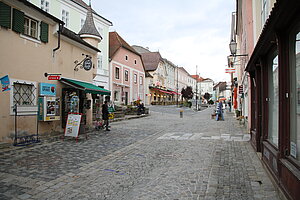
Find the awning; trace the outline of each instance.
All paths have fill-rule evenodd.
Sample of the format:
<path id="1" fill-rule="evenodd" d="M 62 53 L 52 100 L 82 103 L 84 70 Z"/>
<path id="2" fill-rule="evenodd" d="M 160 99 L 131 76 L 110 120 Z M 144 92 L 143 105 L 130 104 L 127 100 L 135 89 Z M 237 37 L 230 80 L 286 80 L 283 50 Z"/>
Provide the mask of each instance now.
<path id="1" fill-rule="evenodd" d="M 93 83 L 84 82 L 76 80 L 69 79 L 65 78 L 61 78 L 60 81 L 65 84 L 75 88 L 78 89 L 83 90 L 87 93 L 96 94 L 107 95 L 111 95 L 111 93 L 110 91 L 92 84 Z"/>

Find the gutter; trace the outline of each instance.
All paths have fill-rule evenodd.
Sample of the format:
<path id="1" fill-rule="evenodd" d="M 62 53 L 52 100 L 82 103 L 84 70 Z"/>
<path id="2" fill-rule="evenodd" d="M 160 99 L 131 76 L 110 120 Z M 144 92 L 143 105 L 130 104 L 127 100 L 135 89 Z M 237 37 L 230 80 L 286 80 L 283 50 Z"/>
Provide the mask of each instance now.
<path id="1" fill-rule="evenodd" d="M 60 47 L 60 38 L 63 24 L 59 24 L 59 30 L 57 31 L 58 35 L 58 46 L 54 49 L 53 50 L 53 58 L 55 54 L 55 50 L 56 52 Z"/>

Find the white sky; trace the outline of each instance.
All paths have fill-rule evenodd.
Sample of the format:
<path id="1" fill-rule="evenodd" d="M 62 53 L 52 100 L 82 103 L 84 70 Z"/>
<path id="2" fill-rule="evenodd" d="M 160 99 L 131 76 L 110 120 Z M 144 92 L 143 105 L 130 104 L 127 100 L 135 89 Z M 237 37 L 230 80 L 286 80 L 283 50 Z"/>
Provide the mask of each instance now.
<path id="1" fill-rule="evenodd" d="M 149 47 L 150 51 L 159 51 L 162 56 L 175 64 L 186 69 L 191 75 L 196 74 L 196 65 L 198 65 L 198 73 L 205 78 L 210 78 L 216 81 L 230 81 L 230 75 L 225 73 L 227 61 L 227 57 L 230 53 L 228 48 L 230 37 L 230 32 L 231 14 L 235 9 L 235 0 L 126 0 L 92 0 L 92 7 L 99 14 L 113 23 L 113 26 L 109 29 L 112 31 L 117 31 L 123 39 L 127 41 L 130 45 L 137 45 L 145 47 Z"/>

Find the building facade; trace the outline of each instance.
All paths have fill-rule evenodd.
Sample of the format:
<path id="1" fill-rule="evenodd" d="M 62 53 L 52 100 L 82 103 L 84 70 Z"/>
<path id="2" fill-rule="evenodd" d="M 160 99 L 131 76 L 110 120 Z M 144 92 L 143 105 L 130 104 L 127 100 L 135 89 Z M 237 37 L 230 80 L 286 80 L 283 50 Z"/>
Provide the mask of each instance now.
<path id="1" fill-rule="evenodd" d="M 93 95 L 110 94 L 110 92 L 95 86 L 91 83 L 96 73 L 96 69 L 93 64 L 97 62 L 97 54 L 99 51 L 97 44 L 98 40 L 94 38 L 87 38 L 83 39 L 78 35 L 63 26 L 64 23 L 59 19 L 51 15 L 25 0 L 0 0 L 0 35 L 0 45 L 7 48 L 0 48 L 0 58 L 2 62 L 0 73 L 3 90 L 0 94 L 2 102 L 0 112 L 2 123 L 7 125 L 2 128 L 0 141 L 11 141 L 15 139 L 16 134 L 24 136 L 40 133 L 62 132 L 66 124 L 66 120 L 69 112 L 82 113 L 82 131 L 93 123 Z M 55 76 L 50 79 L 49 74 L 59 74 L 60 78 Z M 95 46 L 89 44 L 94 42 Z M 82 63 L 79 65 L 74 63 Z"/>
<path id="2" fill-rule="evenodd" d="M 249 130 L 251 134 L 251 143 L 255 149 L 261 153 L 263 162 L 271 174 L 275 181 L 282 190 L 288 199 L 299 200 L 300 192 L 300 138 L 299 89 L 299 77 L 300 32 L 300 2 L 296 0 L 287 1 L 277 0 L 261 0 L 247 2 L 241 1 L 237 1 L 237 23 L 245 24 L 248 22 L 242 17 L 244 12 L 252 12 L 253 29 L 253 49 L 240 53 L 247 53 L 249 57 L 248 61 L 244 65 L 248 83 L 244 86 L 247 91 L 249 100 L 248 106 L 249 110 Z M 243 51 L 244 43 L 242 42 L 249 39 L 246 35 L 241 34 L 237 42 Z M 249 11 L 248 3 L 251 3 L 251 11 Z M 243 42 L 250 45 L 251 43 Z"/>
<path id="3" fill-rule="evenodd" d="M 84 24 L 86 17 L 87 11 L 89 6 L 84 1 L 80 0 L 31 0 L 29 1 L 38 7 L 60 19 L 65 23 L 65 27 L 74 32 L 77 33 L 80 31 Z M 109 89 L 110 86 L 109 81 L 109 28 L 113 24 L 111 22 L 100 15 L 93 10 L 94 22 L 98 32 L 101 36 L 101 42 L 99 43 L 97 48 L 100 50 L 97 57 L 97 71 L 93 83 L 98 86 L 104 87 L 105 89 Z"/>
<path id="4" fill-rule="evenodd" d="M 132 103 L 137 100 L 144 102 L 145 98 L 145 75 L 144 66 L 142 60 L 141 55 L 134 50 L 117 32 L 109 32 L 110 40 L 109 44 L 110 48 L 110 60 L 111 84 L 110 88 L 112 89 L 112 99 L 115 104 L 121 104 L 128 105 Z"/>

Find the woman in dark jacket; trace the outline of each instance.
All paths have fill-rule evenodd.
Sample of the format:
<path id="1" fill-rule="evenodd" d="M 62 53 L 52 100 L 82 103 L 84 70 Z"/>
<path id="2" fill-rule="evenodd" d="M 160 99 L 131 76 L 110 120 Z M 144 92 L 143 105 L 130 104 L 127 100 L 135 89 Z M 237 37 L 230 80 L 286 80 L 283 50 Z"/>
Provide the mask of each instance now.
<path id="1" fill-rule="evenodd" d="M 106 131 L 110 131 L 109 127 L 108 129 L 109 122 L 108 118 L 109 119 L 108 104 L 108 102 L 106 101 L 104 101 L 104 104 L 102 106 L 102 119 L 104 120 L 106 127 Z"/>

